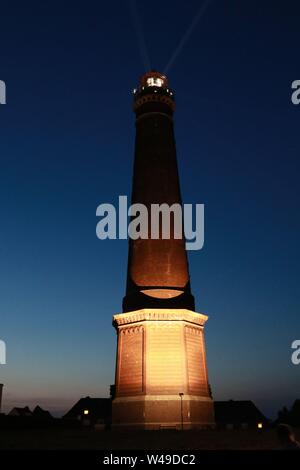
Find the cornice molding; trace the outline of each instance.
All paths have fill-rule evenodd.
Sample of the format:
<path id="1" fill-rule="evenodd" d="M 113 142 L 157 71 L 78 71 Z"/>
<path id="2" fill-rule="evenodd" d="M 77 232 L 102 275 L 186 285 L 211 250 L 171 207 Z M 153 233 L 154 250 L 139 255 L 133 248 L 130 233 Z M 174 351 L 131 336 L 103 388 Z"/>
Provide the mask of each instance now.
<path id="1" fill-rule="evenodd" d="M 197 325 L 204 326 L 204 325 L 208 319 L 208 316 L 201 313 L 197 313 L 193 311 L 185 309 L 143 309 L 139 310 L 113 315 L 113 326 L 118 327 L 124 325 L 141 322 L 173 321 L 183 321 Z"/>

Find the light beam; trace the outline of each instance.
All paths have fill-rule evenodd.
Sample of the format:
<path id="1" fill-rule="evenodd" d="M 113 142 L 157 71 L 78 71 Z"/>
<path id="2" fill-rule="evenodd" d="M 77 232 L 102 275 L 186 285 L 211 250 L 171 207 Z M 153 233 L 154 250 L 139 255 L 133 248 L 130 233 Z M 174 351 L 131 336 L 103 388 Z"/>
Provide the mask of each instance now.
<path id="1" fill-rule="evenodd" d="M 164 74 L 168 74 L 167 73 L 182 50 L 184 46 L 189 39 L 197 25 L 199 21 L 206 11 L 212 0 L 205 0 L 199 9 L 190 26 L 182 38 L 166 66 L 164 70 Z"/>
<path id="2" fill-rule="evenodd" d="M 130 7 L 133 24 L 137 37 L 140 54 L 141 58 L 145 71 L 149 71 L 151 69 L 150 60 L 145 41 L 145 39 L 140 19 L 138 14 L 136 2 L 135 0 L 130 0 Z"/>

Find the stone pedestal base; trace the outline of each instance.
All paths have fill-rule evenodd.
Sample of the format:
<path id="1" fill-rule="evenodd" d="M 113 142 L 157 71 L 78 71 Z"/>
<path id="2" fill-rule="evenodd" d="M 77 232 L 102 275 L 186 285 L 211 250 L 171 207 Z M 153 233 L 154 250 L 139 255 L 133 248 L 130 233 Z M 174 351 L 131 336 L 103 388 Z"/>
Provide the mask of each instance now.
<path id="1" fill-rule="evenodd" d="M 144 309 L 114 316 L 114 323 L 118 336 L 118 342 L 116 376 L 116 393 L 112 407 L 112 419 L 113 427 L 120 428 L 162 429 L 166 428 L 181 429 L 202 428 L 214 426 L 214 409 L 208 384 L 204 338 L 204 324 L 207 316 L 183 309 Z"/>
<path id="2" fill-rule="evenodd" d="M 213 401 L 209 398 L 201 398 L 188 396 L 184 396 L 182 400 L 179 395 L 163 395 L 159 396 L 142 396 L 124 398 L 120 397 L 113 400 L 113 427 L 121 429 L 126 428 L 151 430 L 172 429 L 183 430 L 194 429 L 201 429 L 214 427 L 214 408 Z"/>

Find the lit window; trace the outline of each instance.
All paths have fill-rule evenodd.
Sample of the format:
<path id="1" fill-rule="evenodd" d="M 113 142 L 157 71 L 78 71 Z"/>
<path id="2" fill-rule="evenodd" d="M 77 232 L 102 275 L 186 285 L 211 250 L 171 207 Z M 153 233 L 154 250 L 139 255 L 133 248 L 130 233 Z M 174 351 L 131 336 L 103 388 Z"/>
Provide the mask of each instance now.
<path id="1" fill-rule="evenodd" d="M 262 429 L 263 427 L 263 423 L 258 423 L 257 425 L 258 429 Z"/>
<path id="2" fill-rule="evenodd" d="M 161 78 L 151 77 L 147 79 L 147 85 L 150 86 L 156 86 L 161 87 L 163 84 L 163 80 Z"/>
<path id="3" fill-rule="evenodd" d="M 84 415 L 88 415 L 89 414 L 89 410 L 85 409 L 87 410 L 84 410 L 83 414 L 84 412 Z"/>

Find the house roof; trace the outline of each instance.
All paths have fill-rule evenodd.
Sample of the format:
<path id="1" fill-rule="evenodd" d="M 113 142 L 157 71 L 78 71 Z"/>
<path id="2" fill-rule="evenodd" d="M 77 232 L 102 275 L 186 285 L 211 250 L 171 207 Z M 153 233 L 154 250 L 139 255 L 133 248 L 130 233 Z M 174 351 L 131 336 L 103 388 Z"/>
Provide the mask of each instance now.
<path id="1" fill-rule="evenodd" d="M 15 414 L 19 416 L 27 416 L 32 415 L 32 413 L 28 406 L 24 407 L 15 407 L 11 410 L 9 414 Z"/>
<path id="2" fill-rule="evenodd" d="M 267 419 L 256 406 L 253 402 L 249 400 L 241 401 L 230 400 L 228 401 L 214 401 L 215 413 L 215 418 L 217 423 L 253 423 L 264 422 L 268 421 Z"/>
<path id="3" fill-rule="evenodd" d="M 37 418 L 52 418 L 52 417 L 49 411 L 42 409 L 38 404 L 33 411 L 33 416 Z"/>
<path id="4" fill-rule="evenodd" d="M 62 418 L 76 418 L 80 415 L 82 415 L 84 410 L 89 410 L 89 414 L 93 417 L 100 418 L 105 418 L 111 415 L 111 398 L 94 398 L 86 397 L 80 399 Z"/>

